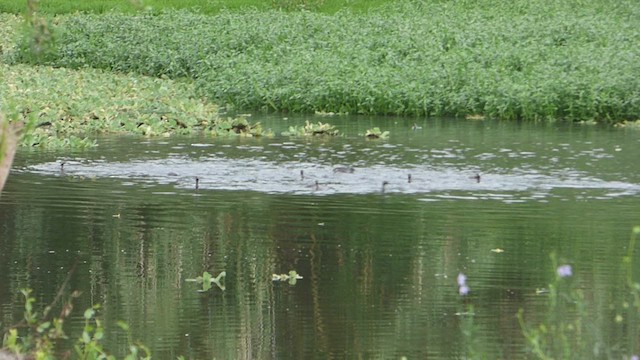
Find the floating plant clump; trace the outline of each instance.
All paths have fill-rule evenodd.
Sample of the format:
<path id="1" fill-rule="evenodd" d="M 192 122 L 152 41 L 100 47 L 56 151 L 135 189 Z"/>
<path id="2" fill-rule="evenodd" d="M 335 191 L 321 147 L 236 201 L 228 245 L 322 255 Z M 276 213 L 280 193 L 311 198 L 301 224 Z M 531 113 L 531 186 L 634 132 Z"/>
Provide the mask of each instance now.
<path id="1" fill-rule="evenodd" d="M 327 123 L 318 122 L 317 124 L 312 123 L 307 120 L 304 126 L 290 126 L 288 130 L 282 133 L 283 136 L 300 136 L 298 137 L 307 136 L 337 136 L 339 131 L 335 126 Z"/>
<path id="2" fill-rule="evenodd" d="M 389 134 L 389 131 L 381 131 L 379 127 L 375 127 L 367 130 L 364 136 L 368 139 L 384 139 L 388 138 Z"/>
<path id="3" fill-rule="evenodd" d="M 226 271 L 222 271 L 217 277 L 213 278 L 211 274 L 206 271 L 202 275 L 195 278 L 188 279 L 184 280 L 190 282 L 195 282 L 202 285 L 202 289 L 197 290 L 200 292 L 206 292 L 213 286 L 210 284 L 215 283 L 221 290 L 225 291 L 225 286 L 223 282 L 222 282 L 226 276 Z"/>
<path id="4" fill-rule="evenodd" d="M 304 278 L 295 271 L 296 270 L 292 270 L 287 274 L 273 274 L 272 277 L 272 281 L 282 281 L 280 282 L 288 281 L 290 285 L 295 285 L 298 279 L 299 280 Z"/>

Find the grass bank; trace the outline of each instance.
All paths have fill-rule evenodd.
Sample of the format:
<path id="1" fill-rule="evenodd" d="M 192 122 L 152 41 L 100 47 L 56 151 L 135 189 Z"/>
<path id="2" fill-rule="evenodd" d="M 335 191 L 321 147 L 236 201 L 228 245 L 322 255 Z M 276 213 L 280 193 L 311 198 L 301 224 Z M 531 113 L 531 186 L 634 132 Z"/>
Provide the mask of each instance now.
<path id="1" fill-rule="evenodd" d="M 331 15 L 308 12 L 287 13 L 276 11 L 223 12 L 213 16 L 173 11 L 155 15 L 145 13 L 133 15 L 115 14 L 70 16 L 57 28 L 56 47 L 45 56 L 33 58 L 25 41 L 11 59 L 15 62 L 73 68 L 91 67 L 119 72 L 132 72 L 155 77 L 188 78 L 195 82 L 198 93 L 211 101 L 235 108 L 299 112 L 338 112 L 419 116 L 463 116 L 475 114 L 505 119 L 590 121 L 609 121 L 636 120 L 640 115 L 640 29 L 634 19 L 640 17 L 640 2 L 627 0 L 583 2 L 578 0 L 551 3 L 547 1 L 481 1 L 471 2 L 404 2 L 386 7 L 380 11 L 358 14 L 346 11 Z"/>

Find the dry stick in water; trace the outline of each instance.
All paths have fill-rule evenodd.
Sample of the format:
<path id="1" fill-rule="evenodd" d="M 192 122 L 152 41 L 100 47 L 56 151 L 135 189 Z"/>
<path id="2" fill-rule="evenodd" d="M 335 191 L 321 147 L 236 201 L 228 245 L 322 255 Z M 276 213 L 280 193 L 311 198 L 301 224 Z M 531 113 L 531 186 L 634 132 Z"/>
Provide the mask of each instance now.
<path id="1" fill-rule="evenodd" d="M 19 138 L 17 132 L 21 126 L 13 125 L 3 119 L 0 113 L 0 193 L 7 179 L 17 146 L 18 138 Z"/>

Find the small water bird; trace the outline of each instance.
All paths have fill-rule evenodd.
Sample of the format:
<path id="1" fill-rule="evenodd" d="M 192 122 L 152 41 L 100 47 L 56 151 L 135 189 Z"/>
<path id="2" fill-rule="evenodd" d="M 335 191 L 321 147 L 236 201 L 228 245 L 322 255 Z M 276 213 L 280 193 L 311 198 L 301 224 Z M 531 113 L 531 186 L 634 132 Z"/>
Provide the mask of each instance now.
<path id="1" fill-rule="evenodd" d="M 482 174 L 478 173 L 477 174 L 469 178 L 471 179 L 475 179 L 477 183 L 480 183 L 481 179 L 481 175 Z"/>
<path id="2" fill-rule="evenodd" d="M 306 186 L 308 187 L 306 188 L 311 188 L 315 190 L 316 191 L 320 190 L 320 187 L 319 182 L 317 179 L 314 184 Z"/>
<path id="3" fill-rule="evenodd" d="M 304 171 L 302 170 L 300 170 L 300 176 L 301 180 L 304 180 Z"/>
<path id="4" fill-rule="evenodd" d="M 410 174 L 408 174 L 408 183 L 411 183 L 412 181 L 412 175 Z"/>
<path id="5" fill-rule="evenodd" d="M 335 167 L 333 170 L 334 173 L 354 173 L 355 169 L 353 167 L 349 167 L 339 166 L 340 167 Z"/>
<path id="6" fill-rule="evenodd" d="M 195 189 L 198 190 L 199 188 L 199 181 L 200 181 L 199 177 L 196 177 L 195 180 L 196 180 L 195 185 Z"/>
<path id="7" fill-rule="evenodd" d="M 417 125 L 417 123 L 413 123 L 412 128 L 413 132 L 414 131 L 422 129 L 422 127 Z"/>
<path id="8" fill-rule="evenodd" d="M 65 162 L 61 162 L 60 167 L 60 174 L 63 175 L 64 175 L 65 171 L 64 168 Z"/>
<path id="9" fill-rule="evenodd" d="M 390 183 L 387 181 L 383 181 L 382 186 L 381 193 L 385 193 L 386 189 L 386 186 Z"/>

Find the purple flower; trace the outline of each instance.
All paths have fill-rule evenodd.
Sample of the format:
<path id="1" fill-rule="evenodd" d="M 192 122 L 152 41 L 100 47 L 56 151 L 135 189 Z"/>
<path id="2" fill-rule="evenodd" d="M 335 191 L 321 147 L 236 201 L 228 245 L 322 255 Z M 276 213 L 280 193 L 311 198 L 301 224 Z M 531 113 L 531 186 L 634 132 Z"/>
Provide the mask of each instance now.
<path id="1" fill-rule="evenodd" d="M 462 297 L 466 295 L 470 292 L 470 288 L 468 287 L 466 283 L 467 277 L 463 273 L 459 273 L 457 277 L 457 281 L 459 288 L 459 293 Z"/>
<path id="2" fill-rule="evenodd" d="M 468 294 L 470 290 L 470 289 L 467 285 L 463 285 L 459 287 L 459 294 L 462 296 L 464 296 Z"/>
<path id="3" fill-rule="evenodd" d="M 459 273 L 459 275 L 457 277 L 457 282 L 460 287 L 464 286 L 466 285 L 466 281 L 467 277 L 463 273 Z"/>
<path id="4" fill-rule="evenodd" d="M 557 273 L 559 277 L 564 278 L 572 276 L 572 269 L 571 265 L 562 265 L 557 268 Z"/>

